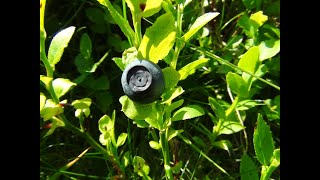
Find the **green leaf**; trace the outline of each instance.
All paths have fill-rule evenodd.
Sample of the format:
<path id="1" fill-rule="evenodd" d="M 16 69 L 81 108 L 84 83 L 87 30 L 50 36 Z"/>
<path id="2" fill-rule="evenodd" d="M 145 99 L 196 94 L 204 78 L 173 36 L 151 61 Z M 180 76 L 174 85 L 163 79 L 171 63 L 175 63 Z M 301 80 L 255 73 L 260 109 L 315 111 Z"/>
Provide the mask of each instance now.
<path id="1" fill-rule="evenodd" d="M 271 161 L 270 166 L 263 166 L 262 169 L 261 174 L 261 178 L 259 179 L 264 180 L 270 179 L 269 178 L 273 172 L 280 164 L 280 149 L 275 149 L 273 153 L 273 156 Z"/>
<path id="2" fill-rule="evenodd" d="M 207 144 L 202 140 L 203 139 L 198 136 L 193 136 L 192 139 L 195 143 L 197 146 L 202 147 L 207 147 Z"/>
<path id="3" fill-rule="evenodd" d="M 237 103 L 237 110 L 247 110 L 256 106 L 261 105 L 265 105 L 262 103 L 260 103 L 254 100 L 243 100 Z"/>
<path id="4" fill-rule="evenodd" d="M 153 149 L 157 150 L 161 149 L 161 146 L 158 142 L 154 141 L 149 141 L 149 146 Z"/>
<path id="5" fill-rule="evenodd" d="M 138 175 L 143 177 L 144 172 L 147 176 L 148 175 L 150 170 L 149 166 L 145 163 L 145 161 L 142 157 L 138 156 L 134 156 L 133 161 L 134 172 L 138 173 Z"/>
<path id="6" fill-rule="evenodd" d="M 170 90 L 166 92 L 161 96 L 163 100 L 162 100 L 161 104 L 163 104 L 171 101 L 175 98 L 182 94 L 184 91 L 180 85 L 179 87 L 170 89 Z"/>
<path id="7" fill-rule="evenodd" d="M 123 52 L 122 57 L 122 63 L 124 66 L 124 68 L 133 61 L 137 59 L 137 56 L 138 52 L 136 48 L 135 47 L 131 47 L 127 49 Z"/>
<path id="8" fill-rule="evenodd" d="M 93 7 L 89 7 L 85 9 L 85 13 L 88 19 L 92 22 L 98 24 L 102 24 L 106 23 L 105 19 L 104 18 L 104 12 L 100 9 L 102 8 Z"/>
<path id="9" fill-rule="evenodd" d="M 117 143 L 117 147 L 118 147 L 122 146 L 125 142 L 127 137 L 127 133 L 122 133 L 118 136 Z"/>
<path id="10" fill-rule="evenodd" d="M 175 41 L 176 36 L 175 27 L 175 20 L 172 14 L 170 13 L 166 13 L 157 18 L 153 25 L 147 29 L 144 35 L 138 50 L 138 58 L 141 59 L 147 59 L 157 64 L 159 60 L 160 60 L 166 57 L 173 46 Z"/>
<path id="11" fill-rule="evenodd" d="M 68 79 L 60 78 L 54 79 L 52 83 L 54 91 L 57 97 L 59 98 L 66 94 L 72 87 L 77 85 L 77 84 L 72 82 Z"/>
<path id="12" fill-rule="evenodd" d="M 238 45 L 240 45 L 243 40 L 243 36 L 239 35 L 234 35 L 236 36 L 232 36 L 228 41 L 224 48 L 225 49 L 234 49 L 238 47 Z"/>
<path id="13" fill-rule="evenodd" d="M 259 29 L 259 24 L 253 20 L 252 20 L 247 16 L 249 15 L 243 14 L 245 15 L 241 16 L 238 22 L 238 25 L 242 28 L 243 28 L 244 31 L 246 35 L 250 38 L 252 38 L 256 36 L 257 35 L 258 27 Z"/>
<path id="14" fill-rule="evenodd" d="M 47 99 L 45 104 L 41 111 L 40 112 L 40 118 L 41 116 L 44 120 L 44 121 L 48 120 L 53 117 L 59 114 L 63 113 L 64 109 L 58 104 L 57 104 L 51 99 Z"/>
<path id="15" fill-rule="evenodd" d="M 91 89 L 98 90 L 108 90 L 110 87 L 110 83 L 108 77 L 105 75 L 100 76 L 98 79 L 92 79 L 94 78 L 89 79 L 89 77 L 86 81 L 88 85 Z"/>
<path id="16" fill-rule="evenodd" d="M 251 9 L 255 7 L 255 0 L 242 0 L 243 3 L 247 9 Z"/>
<path id="17" fill-rule="evenodd" d="M 156 13 L 158 13 L 161 9 L 161 4 L 163 0 L 140 0 L 141 3 L 139 4 L 142 4 L 142 2 L 145 2 L 145 7 L 143 11 L 141 13 L 142 17 L 149 17 L 155 14 Z M 141 8 L 140 9 L 141 11 Z"/>
<path id="18" fill-rule="evenodd" d="M 199 59 L 188 64 L 182 68 L 178 71 L 180 75 L 180 80 L 184 80 L 185 79 L 190 75 L 194 73 L 195 73 L 196 69 L 202 67 L 207 63 L 209 59 L 207 58 L 202 58 L 200 59 Z"/>
<path id="19" fill-rule="evenodd" d="M 175 166 L 170 169 L 174 172 L 172 173 L 178 174 L 179 173 L 181 168 L 182 168 L 183 162 L 181 161 L 179 161 Z"/>
<path id="20" fill-rule="evenodd" d="M 213 146 L 215 146 L 227 151 L 229 154 L 229 156 L 231 152 L 229 151 L 232 150 L 232 145 L 230 141 L 228 140 L 221 140 L 219 141 L 215 141 L 213 144 Z"/>
<path id="21" fill-rule="evenodd" d="M 89 108 L 92 102 L 90 98 L 84 98 L 79 100 L 75 100 L 70 104 L 76 109 L 85 109 Z"/>
<path id="22" fill-rule="evenodd" d="M 209 103 L 216 116 L 222 119 L 226 119 L 225 111 L 223 107 L 219 104 L 217 100 L 211 97 L 208 98 L 209 102 Z"/>
<path id="23" fill-rule="evenodd" d="M 244 154 L 241 159 L 240 166 L 240 170 L 241 180 L 259 180 L 259 178 L 258 174 L 257 169 L 254 163 L 251 159 L 247 154 Z"/>
<path id="24" fill-rule="evenodd" d="M 183 132 L 185 131 L 182 129 L 177 130 L 171 129 L 169 129 L 168 141 L 170 141 L 170 140 Z"/>
<path id="25" fill-rule="evenodd" d="M 165 84 L 165 88 L 166 90 L 170 89 L 174 87 L 178 84 L 180 78 L 180 74 L 173 68 L 171 67 L 167 67 L 163 69 L 162 70 L 164 76 Z"/>
<path id="26" fill-rule="evenodd" d="M 183 107 L 178 110 L 173 114 L 172 121 L 176 121 L 189 119 L 201 116 L 205 114 L 205 113 L 202 107 L 198 105 L 190 105 Z"/>
<path id="27" fill-rule="evenodd" d="M 130 159 L 130 151 L 127 151 L 127 153 L 126 151 L 122 157 L 122 161 L 121 159 L 122 164 L 126 167 L 129 165 Z"/>
<path id="28" fill-rule="evenodd" d="M 124 95 L 119 98 L 119 101 L 122 105 L 122 109 L 121 109 L 128 118 L 135 120 L 143 120 L 149 116 L 152 112 L 152 104 L 154 103 L 148 104 L 138 104 L 129 99 L 128 96 Z"/>
<path id="29" fill-rule="evenodd" d="M 163 0 L 126 0 L 126 2 L 132 13 L 132 15 L 134 15 L 136 14 L 142 17 L 149 17 L 160 11 L 161 7 L 161 4 Z"/>
<path id="30" fill-rule="evenodd" d="M 64 122 L 58 118 L 56 117 L 52 117 L 50 120 L 52 121 L 50 130 L 46 133 L 44 137 L 51 135 L 55 130 L 56 128 L 65 126 Z"/>
<path id="31" fill-rule="evenodd" d="M 163 117 L 159 117 L 159 113 L 157 111 L 153 110 L 154 113 L 152 113 L 148 116 L 150 117 L 145 118 L 145 122 L 147 122 L 150 126 L 159 130 L 161 130 L 162 127 L 160 127 L 159 120 L 159 119 Z"/>
<path id="32" fill-rule="evenodd" d="M 254 141 L 254 148 L 257 158 L 260 162 L 262 164 L 266 166 L 268 166 L 271 162 L 272 156 L 273 158 L 274 147 L 274 143 L 273 139 L 272 134 L 269 127 L 263 119 L 262 115 L 260 114 L 258 114 L 257 126 L 254 132 L 253 143 Z"/>
<path id="33" fill-rule="evenodd" d="M 170 105 L 165 108 L 165 113 L 169 113 L 169 114 L 174 110 L 182 105 L 184 101 L 184 99 L 181 99 L 179 100 L 175 102 L 174 102 Z"/>
<path id="34" fill-rule="evenodd" d="M 91 70 L 94 63 L 95 62 L 91 59 L 93 58 L 88 58 L 86 59 L 82 54 L 78 54 L 75 59 L 75 64 L 79 73 L 84 74 L 82 73 L 90 72 L 90 70 Z"/>
<path id="35" fill-rule="evenodd" d="M 108 91 L 100 91 L 95 93 L 96 101 L 98 108 L 104 113 L 106 113 L 110 106 L 111 104 L 112 106 L 113 100 L 112 94 Z"/>
<path id="36" fill-rule="evenodd" d="M 249 72 L 250 73 L 255 74 L 255 73 L 258 68 L 260 64 L 259 57 L 259 47 L 257 46 L 253 46 L 242 56 L 238 63 L 238 67 Z M 245 81 L 248 82 L 248 79 L 252 76 L 248 74 L 244 72 L 243 72 L 242 76 Z"/>
<path id="37" fill-rule="evenodd" d="M 88 34 L 87 33 L 83 33 L 85 34 L 82 34 L 80 41 L 80 51 L 83 56 L 85 59 L 89 59 L 91 57 L 92 49 L 92 45 L 91 40 Z"/>
<path id="38" fill-rule="evenodd" d="M 268 59 L 274 56 L 280 52 L 280 40 L 279 40 L 269 39 L 271 40 L 262 41 L 260 45 L 259 46 L 260 53 L 259 54 L 259 60 L 262 61 L 266 59 Z"/>
<path id="39" fill-rule="evenodd" d="M 41 92 L 40 93 L 40 112 L 42 110 L 45 104 L 46 100 L 46 96 Z"/>
<path id="40" fill-rule="evenodd" d="M 99 119 L 98 123 L 99 131 L 103 134 L 104 134 L 113 129 L 114 127 L 114 120 L 112 120 L 108 115 L 104 115 Z"/>
<path id="41" fill-rule="evenodd" d="M 48 77 L 43 75 L 40 75 L 40 80 L 45 86 L 47 90 L 49 89 L 50 85 L 51 81 L 52 83 L 53 78 L 52 77 Z"/>
<path id="42" fill-rule="evenodd" d="M 67 28 L 62 30 L 55 35 L 52 40 L 49 47 L 48 54 L 48 60 L 51 66 L 54 68 L 55 66 L 60 60 L 63 54 L 65 48 L 67 47 L 70 40 L 75 30 L 75 26 L 71 26 Z"/>
<path id="43" fill-rule="evenodd" d="M 84 113 L 85 117 L 89 117 L 90 113 L 90 109 L 88 108 L 84 109 L 81 111 Z"/>
<path id="44" fill-rule="evenodd" d="M 280 164 L 280 148 L 276 149 L 275 149 L 273 153 L 273 157 L 271 162 L 271 166 L 278 167 Z"/>
<path id="45" fill-rule="evenodd" d="M 124 71 L 125 67 L 125 66 L 122 62 L 122 58 L 117 57 L 113 57 L 112 59 L 121 70 Z"/>
<path id="46" fill-rule="evenodd" d="M 242 77 L 235 73 L 229 72 L 226 77 L 227 83 L 231 91 L 241 97 L 247 98 L 245 97 L 247 97 L 249 93 L 248 89 L 248 85 L 247 84 Z"/>
<path id="47" fill-rule="evenodd" d="M 220 14 L 221 13 L 215 12 L 210 12 L 206 13 L 197 18 L 190 28 L 187 33 L 185 33 L 182 37 L 183 41 L 188 42 L 194 34 L 195 34 L 205 25 L 214 18 Z"/>
<path id="48" fill-rule="evenodd" d="M 268 16 L 264 15 L 262 11 L 259 11 L 253 14 L 251 14 L 250 19 L 256 22 L 259 26 L 259 27 L 263 25 L 268 19 Z"/>
<path id="49" fill-rule="evenodd" d="M 244 129 L 245 127 L 240 124 L 239 122 L 231 121 L 223 121 L 222 125 L 221 126 L 221 130 L 220 128 L 219 134 L 231 134 L 236 133 Z"/>
<path id="50" fill-rule="evenodd" d="M 134 124 L 138 125 L 136 126 L 140 128 L 145 128 L 149 127 L 149 124 L 144 120 L 133 120 L 133 124 Z M 148 119 L 147 117 L 146 119 Z"/>
<path id="51" fill-rule="evenodd" d="M 121 30 L 128 39 L 129 41 L 134 42 L 135 42 L 135 36 L 134 32 L 126 19 L 123 18 L 117 11 L 110 2 L 109 0 L 97 0 L 100 4 L 104 5 L 109 11 L 111 15 L 116 22 L 120 28 Z"/>

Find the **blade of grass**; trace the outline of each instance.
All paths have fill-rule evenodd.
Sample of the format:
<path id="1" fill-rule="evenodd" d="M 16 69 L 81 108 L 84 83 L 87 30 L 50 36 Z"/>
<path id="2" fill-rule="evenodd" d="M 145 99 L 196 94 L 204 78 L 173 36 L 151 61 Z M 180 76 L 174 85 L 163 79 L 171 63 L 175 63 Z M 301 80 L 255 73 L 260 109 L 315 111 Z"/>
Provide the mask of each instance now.
<path id="1" fill-rule="evenodd" d="M 216 60 L 221 64 L 225 64 L 230 67 L 234 69 L 236 69 L 246 73 L 250 75 L 267 84 L 273 87 L 278 90 L 280 90 L 280 87 L 268 81 L 253 74 L 231 63 L 226 60 L 225 60 L 218 56 L 194 45 L 190 43 L 186 42 L 185 43 L 187 44 L 191 46 L 192 46 L 191 50 L 194 50 L 203 53 L 208 56 Z M 180 40 L 182 40 L 181 37 Z"/>
<path id="2" fill-rule="evenodd" d="M 68 169 L 78 161 L 90 148 L 91 150 L 91 147 L 89 147 L 83 151 L 80 155 L 73 160 L 69 162 L 69 163 L 62 167 L 54 174 L 52 176 L 50 179 L 50 180 L 53 179 L 51 180 L 58 179 L 60 176 L 62 171 L 64 171 Z"/>
<path id="3" fill-rule="evenodd" d="M 228 173 L 220 166 L 210 158 L 204 153 L 199 148 L 193 144 L 192 143 L 192 142 L 182 135 L 180 134 L 178 134 L 178 137 L 182 139 L 185 143 L 189 145 L 199 153 L 206 159 L 220 170 L 225 174 L 232 178 L 232 176 Z"/>

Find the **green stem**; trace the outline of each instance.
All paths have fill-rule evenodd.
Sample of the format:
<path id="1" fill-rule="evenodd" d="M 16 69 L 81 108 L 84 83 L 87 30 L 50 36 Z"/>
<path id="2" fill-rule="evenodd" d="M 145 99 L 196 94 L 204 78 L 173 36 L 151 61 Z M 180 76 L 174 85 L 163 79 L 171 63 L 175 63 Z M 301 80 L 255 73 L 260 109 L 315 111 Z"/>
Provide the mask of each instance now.
<path id="1" fill-rule="evenodd" d="M 135 13 L 134 13 L 132 17 L 133 17 L 133 22 L 135 34 L 135 47 L 138 49 L 140 45 L 142 39 L 141 32 L 141 16 L 139 14 Z"/>
<path id="2" fill-rule="evenodd" d="M 180 52 L 182 49 L 184 45 L 184 44 L 180 39 L 182 35 L 182 27 L 183 9 L 183 4 L 178 4 L 177 11 L 177 26 L 176 37 L 178 37 L 175 48 L 173 56 L 171 63 L 171 67 L 175 69 L 176 69 L 176 67 L 178 59 Z"/>
<path id="3" fill-rule="evenodd" d="M 165 131 L 161 131 L 159 132 L 160 136 L 161 147 L 164 159 L 164 166 L 166 177 L 166 179 L 173 180 L 173 176 L 170 164 L 170 158 L 169 153 L 170 155 L 168 142 L 167 138 L 168 132 L 168 127 Z"/>

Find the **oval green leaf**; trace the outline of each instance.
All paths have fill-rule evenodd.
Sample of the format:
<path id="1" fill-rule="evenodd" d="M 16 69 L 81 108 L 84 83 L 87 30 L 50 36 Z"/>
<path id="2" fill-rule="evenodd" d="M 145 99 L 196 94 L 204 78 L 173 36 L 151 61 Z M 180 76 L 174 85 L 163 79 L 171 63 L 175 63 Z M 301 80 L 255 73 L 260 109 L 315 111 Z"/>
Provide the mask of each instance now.
<path id="1" fill-rule="evenodd" d="M 66 94 L 72 87 L 77 85 L 77 84 L 72 82 L 68 79 L 60 78 L 54 79 L 52 83 L 54 91 L 57 97 L 59 98 Z"/>
<path id="2" fill-rule="evenodd" d="M 253 143 L 254 141 L 254 148 L 257 158 L 260 162 L 262 164 L 266 166 L 270 166 L 269 165 L 273 156 L 274 148 L 275 150 L 272 134 L 270 130 L 270 128 L 263 119 L 262 115 L 260 114 L 258 114 L 257 126 L 254 132 Z"/>
<path id="3" fill-rule="evenodd" d="M 182 39 L 186 42 L 191 39 L 191 37 L 195 34 L 205 25 L 214 18 L 220 14 L 221 13 L 215 12 L 210 12 L 206 13 L 197 18 L 190 28 L 188 32 L 183 35 Z"/>
<path id="4" fill-rule="evenodd" d="M 75 27 L 73 26 L 67 27 L 69 28 L 64 29 L 56 34 L 53 38 L 50 44 L 48 52 L 48 60 L 51 66 L 54 68 L 55 64 L 57 64 L 60 60 L 63 54 L 65 48 L 67 47 L 70 40 L 75 30 Z"/>
<path id="5" fill-rule="evenodd" d="M 85 98 L 78 100 L 74 100 L 71 105 L 76 109 L 84 109 L 89 108 L 92 102 L 90 98 Z"/>
<path id="6" fill-rule="evenodd" d="M 247 154 L 244 154 L 241 159 L 240 166 L 240 170 L 241 180 L 259 180 L 259 178 L 258 174 L 257 169 L 254 163 L 251 159 Z"/>
<path id="7" fill-rule="evenodd" d="M 88 34 L 87 33 L 83 33 L 85 34 L 82 34 L 80 41 L 80 51 L 83 56 L 85 59 L 89 59 L 91 57 L 92 47 L 92 43 L 90 38 Z"/>
<path id="8" fill-rule="evenodd" d="M 221 130 L 220 128 L 219 134 L 231 134 L 236 133 L 240 131 L 245 128 L 245 127 L 240 124 L 239 122 L 231 121 L 223 121 L 222 125 L 221 126 Z"/>
<path id="9" fill-rule="evenodd" d="M 157 150 L 161 149 L 161 146 L 158 142 L 154 141 L 149 141 L 149 146 L 153 149 Z"/>
<path id="10" fill-rule="evenodd" d="M 119 98 L 119 101 L 122 105 L 122 109 L 121 109 L 128 118 L 135 120 L 143 120 L 150 116 L 150 115 L 152 112 L 152 104 L 154 103 L 148 104 L 138 104 L 129 99 L 128 96 L 124 95 Z"/>
<path id="11" fill-rule="evenodd" d="M 118 136 L 117 143 L 117 147 L 118 147 L 124 144 L 126 140 L 127 136 L 127 133 L 122 133 Z"/>
<path id="12" fill-rule="evenodd" d="M 164 76 L 165 84 L 165 88 L 166 90 L 170 89 L 174 87 L 178 84 L 180 78 L 180 74 L 173 68 L 171 67 L 167 67 L 163 69 L 162 70 Z"/>
<path id="13" fill-rule="evenodd" d="M 209 103 L 216 116 L 222 119 L 226 119 L 225 111 L 223 107 L 217 102 L 217 100 L 211 97 L 208 98 L 209 102 Z"/>
<path id="14" fill-rule="evenodd" d="M 185 79 L 190 75 L 194 73 L 195 73 L 196 69 L 202 67 L 207 63 L 209 59 L 205 58 L 200 58 L 202 59 L 199 59 L 188 64 L 182 68 L 178 71 L 180 75 L 180 80 L 184 80 Z"/>
<path id="15" fill-rule="evenodd" d="M 253 46 L 242 56 L 238 63 L 238 67 L 252 74 L 256 74 L 255 73 L 258 68 L 260 64 L 259 57 L 259 47 L 257 46 Z M 245 72 L 243 72 L 242 76 L 246 83 L 251 76 Z"/>
<path id="16" fill-rule="evenodd" d="M 227 83 L 231 91 L 241 97 L 247 98 L 245 97 L 247 97 L 249 93 L 248 89 L 248 85 L 247 84 L 242 77 L 235 73 L 229 72 L 226 77 Z"/>
<path id="17" fill-rule="evenodd" d="M 184 107 L 183 107 L 178 110 L 173 114 L 172 121 L 176 121 L 190 119 L 204 115 L 205 113 L 202 107 L 198 105 L 189 105 Z"/>
<path id="18" fill-rule="evenodd" d="M 259 60 L 262 61 L 268 59 L 274 56 L 280 52 L 280 40 L 279 40 L 269 39 L 271 40 L 262 41 L 260 45 L 259 46 L 260 53 Z"/>
<path id="19" fill-rule="evenodd" d="M 166 57 L 173 46 L 175 41 L 176 36 L 175 25 L 175 20 L 172 14 L 170 13 L 166 13 L 157 18 L 153 25 L 151 27 L 147 28 L 146 32 L 144 35 L 138 50 L 138 58 L 141 59 L 147 59 L 157 64 L 159 60 L 160 60 Z"/>

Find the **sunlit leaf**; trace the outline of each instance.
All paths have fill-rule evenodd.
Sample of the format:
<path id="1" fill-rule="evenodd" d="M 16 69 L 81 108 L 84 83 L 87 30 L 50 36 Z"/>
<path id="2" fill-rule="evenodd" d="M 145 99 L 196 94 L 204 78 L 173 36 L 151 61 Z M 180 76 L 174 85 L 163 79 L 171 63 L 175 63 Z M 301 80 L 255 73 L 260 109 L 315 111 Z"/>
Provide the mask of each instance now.
<path id="1" fill-rule="evenodd" d="M 127 137 L 127 133 L 122 133 L 118 136 L 117 143 L 117 147 L 122 146 L 125 142 Z"/>
<path id="2" fill-rule="evenodd" d="M 227 83 L 231 91 L 241 97 L 247 98 L 249 92 L 248 89 L 248 85 L 244 80 L 242 77 L 235 73 L 229 72 L 226 77 Z"/>
<path id="3" fill-rule="evenodd" d="M 170 89 L 170 90 L 166 92 L 161 96 L 163 100 L 162 103 L 163 104 L 168 102 L 181 95 L 184 91 L 182 87 L 180 85 L 179 87 Z"/>
<path id="4" fill-rule="evenodd" d="M 205 113 L 202 107 L 198 105 L 189 105 L 184 107 L 183 107 L 178 110 L 173 114 L 172 121 L 176 121 L 190 119 L 204 115 Z"/>
<path id="5" fill-rule="evenodd" d="M 93 101 L 89 98 L 82 98 L 84 99 L 75 100 L 70 104 L 76 109 L 84 109 L 89 108 L 92 102 Z"/>
<path id="6" fill-rule="evenodd" d="M 161 146 L 158 142 L 154 141 L 149 141 L 149 146 L 153 149 L 157 150 L 161 149 Z"/>
<path id="7" fill-rule="evenodd" d="M 182 39 L 186 42 L 188 42 L 192 37 L 195 34 L 205 25 L 214 18 L 220 14 L 221 13 L 215 12 L 210 12 L 206 13 L 197 18 L 188 31 L 188 32 L 183 35 Z"/>
<path id="8" fill-rule="evenodd" d="M 185 79 L 190 75 L 194 73 L 195 73 L 196 69 L 202 67 L 207 63 L 209 59 L 207 58 L 202 58 L 200 59 L 199 59 L 188 64 L 183 67 L 178 71 L 180 75 L 180 80 L 184 80 Z"/>
<path id="9" fill-rule="evenodd" d="M 162 70 L 164 76 L 165 84 L 165 89 L 170 89 L 174 87 L 178 84 L 180 76 L 180 75 L 174 68 L 170 67 L 167 67 L 163 69 Z"/>
<path id="10" fill-rule="evenodd" d="M 99 119 L 98 124 L 99 130 L 101 133 L 105 133 L 109 131 L 114 128 L 114 122 L 108 115 L 104 115 Z"/>
<path id="11" fill-rule="evenodd" d="M 72 82 L 68 79 L 60 78 L 56 78 L 58 79 L 54 79 L 52 83 L 54 91 L 57 97 L 59 98 L 66 94 L 72 87 L 77 85 L 77 84 Z"/>
<path id="12" fill-rule="evenodd" d="M 225 111 L 223 107 L 219 104 L 217 100 L 211 97 L 208 98 L 209 101 L 209 105 L 210 103 L 211 108 L 214 112 L 216 116 L 222 119 L 226 119 Z"/>
<path id="13" fill-rule="evenodd" d="M 238 67 L 249 72 L 250 73 L 255 74 L 255 73 L 258 68 L 260 64 L 259 57 L 259 47 L 257 46 L 253 46 L 242 56 L 238 63 Z M 242 76 L 246 83 L 251 76 L 252 75 L 246 74 L 248 73 L 243 72 Z"/>
<path id="14" fill-rule="evenodd" d="M 268 20 L 268 16 L 264 15 L 262 11 L 259 11 L 253 14 L 251 14 L 250 19 L 254 21 L 260 26 L 261 26 Z"/>
<path id="15" fill-rule="evenodd" d="M 41 111 L 45 104 L 46 100 L 46 96 L 41 92 L 40 93 L 40 111 Z"/>
<path id="16" fill-rule="evenodd" d="M 121 109 L 128 118 L 135 120 L 143 120 L 149 116 L 152 112 L 152 103 L 150 104 L 138 104 L 129 99 L 128 96 L 124 95 L 119 98 L 119 101 L 122 105 L 122 109 Z"/>
<path id="17" fill-rule="evenodd" d="M 67 28 L 62 30 L 55 35 L 52 40 L 49 47 L 48 54 L 48 60 L 51 66 L 54 68 L 55 64 L 57 64 L 60 60 L 63 54 L 65 48 L 67 47 L 70 40 L 75 30 L 75 26 L 71 26 Z"/>
<path id="18" fill-rule="evenodd" d="M 280 40 L 269 39 L 271 40 L 262 41 L 260 45 L 259 46 L 260 53 L 259 54 L 259 60 L 262 61 L 270 58 L 274 56 L 280 52 Z"/>
<path id="19" fill-rule="evenodd" d="M 163 59 L 164 57 L 168 55 L 169 52 L 172 48 L 174 44 L 176 36 L 175 25 L 174 26 L 175 20 L 171 13 L 166 13 L 157 18 L 156 20 L 151 27 L 147 28 L 140 45 L 138 51 L 138 58 L 141 59 L 147 59 L 157 64 L 159 60 Z"/>
<path id="20" fill-rule="evenodd" d="M 231 121 L 223 121 L 221 128 L 219 132 L 219 134 L 231 134 L 236 133 L 240 131 L 245 128 L 245 127 L 240 124 L 239 122 Z"/>

